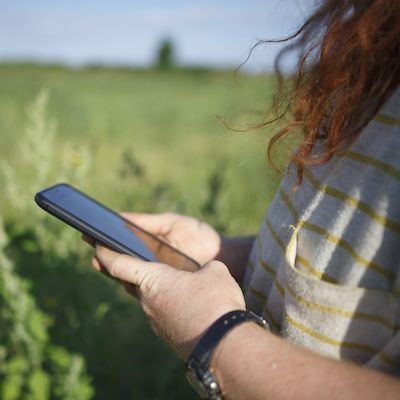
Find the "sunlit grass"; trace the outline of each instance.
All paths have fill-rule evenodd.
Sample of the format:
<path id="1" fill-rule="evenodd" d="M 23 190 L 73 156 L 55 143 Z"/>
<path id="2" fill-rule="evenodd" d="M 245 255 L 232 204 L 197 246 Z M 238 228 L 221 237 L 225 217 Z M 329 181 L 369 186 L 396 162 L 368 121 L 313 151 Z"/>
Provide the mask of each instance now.
<path id="1" fill-rule="evenodd" d="M 141 311 L 116 283 L 96 275 L 88 267 L 91 252 L 83 244 L 78 233 L 47 215 L 33 203 L 34 192 L 60 180 L 76 185 L 114 209 L 155 212 L 174 211 L 190 214 L 205 219 L 227 234 L 255 233 L 276 187 L 278 177 L 272 174 L 265 159 L 266 144 L 271 132 L 264 130 L 242 133 L 229 131 L 217 122 L 217 114 L 235 127 L 241 128 L 261 117 L 256 111 L 265 110 L 270 102 L 273 81 L 271 77 L 236 75 L 231 72 L 187 71 L 72 70 L 31 66 L 0 66 L 0 217 L 5 227 L 0 245 L 0 305 L 0 325 L 5 327 L 0 333 L 0 398 L 12 400 L 24 392 L 33 398 L 60 398 L 66 400 L 79 398 L 114 399 L 139 398 L 187 399 L 195 396 L 184 380 L 182 363 L 152 333 Z M 25 336 L 16 334 L 16 329 L 32 330 L 29 320 L 19 321 L 16 316 L 23 312 L 35 316 L 41 328 L 28 336 L 39 358 L 34 358 L 24 350 Z M 18 282 L 20 297 L 9 296 L 5 282 Z M 29 305 L 19 313 L 21 298 Z M 74 385 L 66 385 L 73 378 Z"/>

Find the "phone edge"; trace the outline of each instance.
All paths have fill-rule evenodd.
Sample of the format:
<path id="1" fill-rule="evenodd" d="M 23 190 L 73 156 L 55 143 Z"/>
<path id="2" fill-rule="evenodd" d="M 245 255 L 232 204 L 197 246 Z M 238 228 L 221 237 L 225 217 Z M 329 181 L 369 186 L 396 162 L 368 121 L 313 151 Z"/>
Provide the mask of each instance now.
<path id="1" fill-rule="evenodd" d="M 67 184 L 57 184 L 36 193 L 34 198 L 38 206 L 58 219 L 67 224 L 79 232 L 90 236 L 95 240 L 117 252 L 135 257 L 145 261 L 150 262 L 150 260 L 115 241 L 111 238 L 103 234 L 90 225 L 47 200 L 42 193 L 53 188 L 61 185 L 65 185 L 75 189 L 71 186 Z"/>
<path id="2" fill-rule="evenodd" d="M 35 200 L 40 207 L 46 211 L 48 210 L 41 206 L 36 199 L 36 196 L 40 195 L 43 199 L 45 197 L 41 194 L 58 186 L 67 186 L 71 189 L 76 191 L 87 198 L 99 205 L 105 208 L 112 213 L 117 216 L 130 225 L 133 226 L 148 235 L 152 236 L 152 237 L 179 254 L 189 260 L 194 264 L 200 269 L 202 265 L 185 253 L 177 249 L 173 246 L 168 243 L 157 236 L 149 232 L 143 228 L 128 220 L 112 209 L 106 205 L 100 202 L 83 192 L 77 188 L 65 182 L 61 182 L 56 184 L 37 192 L 35 196 Z M 146 258 L 140 255 L 135 253 L 129 249 L 123 251 L 123 252 L 146 261 L 151 261 Z M 80 232 L 82 232 L 74 226 L 70 224 L 69 225 Z M 112 241 L 112 239 L 106 236 L 106 238 Z M 126 247 L 121 246 L 124 250 Z M 69 222 L 62 220 L 67 223 Z M 53 215 L 57 217 L 56 215 L 52 214 Z"/>

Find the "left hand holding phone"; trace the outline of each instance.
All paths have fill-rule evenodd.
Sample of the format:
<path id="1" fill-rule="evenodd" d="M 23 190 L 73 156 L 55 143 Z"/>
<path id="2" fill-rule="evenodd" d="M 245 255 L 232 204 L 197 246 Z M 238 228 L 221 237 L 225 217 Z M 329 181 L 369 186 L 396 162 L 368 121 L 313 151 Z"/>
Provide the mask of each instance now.
<path id="1" fill-rule="evenodd" d="M 218 261 L 211 261 L 195 272 L 189 272 L 175 269 L 165 264 L 145 261 L 126 255 L 120 254 L 100 245 L 95 245 L 96 252 L 91 264 L 97 271 L 105 271 L 111 276 L 121 281 L 131 294 L 135 289 L 143 309 L 151 321 L 154 331 L 172 345 L 181 357 L 186 358 L 207 328 L 222 315 L 232 310 L 245 309 L 245 302 L 241 289 L 229 272 L 228 268 L 222 263 Z"/>
<path id="2" fill-rule="evenodd" d="M 218 257 L 221 251 L 222 243 L 222 237 L 208 224 L 192 217 L 173 213 L 150 214 L 140 213 L 129 213 L 125 212 L 120 214 L 126 219 L 165 241 L 175 248 L 183 252 L 192 258 L 201 265 Z M 171 264 L 168 258 L 168 253 L 164 254 L 155 252 L 157 259 L 168 264 Z"/>
<path id="3" fill-rule="evenodd" d="M 230 238 L 220 235 L 213 227 L 206 223 L 192 217 L 173 213 L 152 214 L 140 213 L 129 213 L 125 212 L 120 214 L 127 220 L 141 227 L 152 234 L 160 238 L 196 261 L 200 266 L 213 259 L 223 262 L 228 268 L 230 272 L 237 282 L 241 284 L 243 279 L 244 271 L 252 247 L 254 242 L 254 237 L 238 237 Z M 164 247 L 153 250 L 156 257 L 161 262 L 174 266 L 176 263 L 174 259 L 174 253 L 169 251 Z M 143 241 L 149 245 L 146 241 L 146 237 L 143 237 Z"/>

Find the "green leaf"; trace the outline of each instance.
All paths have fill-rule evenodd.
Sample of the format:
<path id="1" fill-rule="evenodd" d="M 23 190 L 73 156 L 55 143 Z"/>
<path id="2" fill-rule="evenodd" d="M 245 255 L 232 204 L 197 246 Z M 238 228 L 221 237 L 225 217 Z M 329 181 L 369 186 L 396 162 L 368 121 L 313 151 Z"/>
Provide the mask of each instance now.
<path id="1" fill-rule="evenodd" d="M 57 369 L 66 370 L 68 367 L 71 361 L 71 357 L 66 350 L 61 347 L 51 345 L 48 349 L 49 360 L 50 359 L 52 363 L 54 363 Z"/>
<path id="2" fill-rule="evenodd" d="M 40 248 L 38 242 L 34 240 L 26 239 L 21 242 L 21 248 L 24 252 L 31 253 L 36 253 L 40 252 Z"/>
<path id="3" fill-rule="evenodd" d="M 39 343 L 43 343 L 47 342 L 48 338 L 47 329 L 47 320 L 41 312 L 35 310 L 35 311 L 30 314 L 29 317 L 28 324 L 29 322 L 29 328 L 30 332 L 35 339 L 35 340 L 41 342 Z"/>
<path id="4" fill-rule="evenodd" d="M 20 375 L 7 375 L 4 379 L 0 384 L 0 395 L 1 399 L 6 400 L 15 400 L 19 399 L 21 394 L 24 381 L 24 377 Z"/>
<path id="5" fill-rule="evenodd" d="M 37 369 L 33 371 L 29 377 L 28 384 L 30 396 L 30 400 L 46 400 L 50 398 L 50 380 L 48 375 L 41 369 Z"/>
<path id="6" fill-rule="evenodd" d="M 22 356 L 16 356 L 8 360 L 6 364 L 6 368 L 7 374 L 12 375 L 24 374 L 29 368 L 29 364 L 27 360 Z"/>

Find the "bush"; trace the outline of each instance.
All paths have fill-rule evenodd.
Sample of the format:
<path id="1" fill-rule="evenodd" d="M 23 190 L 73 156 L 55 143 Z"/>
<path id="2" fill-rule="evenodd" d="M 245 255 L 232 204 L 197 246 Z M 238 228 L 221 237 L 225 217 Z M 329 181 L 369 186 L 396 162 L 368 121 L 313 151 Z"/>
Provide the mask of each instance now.
<path id="1" fill-rule="evenodd" d="M 143 313 L 115 282 L 102 278 L 88 268 L 89 251 L 82 243 L 78 233 L 40 210 L 32 199 L 36 191 L 60 181 L 67 181 L 84 188 L 90 165 L 89 151 L 84 147 L 77 148 L 65 141 L 60 143 L 57 136 L 57 123 L 48 116 L 48 92 L 42 90 L 27 109 L 27 125 L 18 153 L 19 159 L 2 163 L 4 186 L 1 200 L 5 222 L 0 225 L 0 356 L 0 398 L 5 400 L 24 399 L 74 399 L 173 398 L 187 398 L 192 393 L 184 381 L 182 363 L 152 334 Z M 132 155 L 124 154 L 121 165 L 114 173 L 123 175 L 123 181 L 135 180 L 149 189 L 137 200 L 156 208 L 171 201 L 169 186 L 147 182 L 145 170 Z"/>
<path id="2" fill-rule="evenodd" d="M 70 400 L 77 399 L 90 399 L 93 394 L 93 389 L 85 369 L 85 363 L 82 356 L 69 352 L 65 349 L 52 343 L 48 331 L 52 321 L 50 316 L 40 310 L 30 292 L 30 285 L 28 281 L 21 278 L 17 275 L 13 264 L 5 254 L 4 249 L 8 243 L 8 239 L 2 224 L 0 220 L 0 307 L 2 311 L 0 315 L 1 336 L 0 357 L 0 397 L 5 400 L 13 400 L 22 398 L 36 400 L 55 398 Z"/>
<path id="3" fill-rule="evenodd" d="M 55 179 L 55 164 L 61 164 L 62 168 L 58 176 L 67 179 L 73 175 L 81 177 L 85 176 L 86 162 L 76 169 L 73 160 L 77 157 L 87 160 L 85 149 L 75 150 L 70 146 L 64 147 L 60 156 L 55 144 L 56 123 L 47 117 L 48 92 L 42 90 L 27 110 L 27 127 L 20 145 L 18 162 L 14 165 L 3 161 L 4 187 L 2 202 L 6 211 L 8 236 L 0 220 L 0 299 L 2 311 L 0 315 L 1 335 L 1 356 L 0 360 L 1 382 L 1 398 L 7 400 L 24 398 L 31 399 L 59 398 L 64 399 L 90 399 L 94 392 L 87 374 L 83 357 L 54 344 L 49 334 L 49 330 L 52 324 L 52 317 L 41 310 L 31 292 L 34 283 L 19 276 L 13 263 L 4 251 L 18 240 L 18 252 L 32 255 L 42 252 L 66 256 L 72 249 L 74 240 L 70 232 L 49 220 L 36 210 L 33 200 L 34 191 Z"/>
<path id="4" fill-rule="evenodd" d="M 82 244 L 79 233 L 40 210 L 32 200 L 36 191 L 60 181 L 67 181 L 117 209 L 156 212 L 168 211 L 185 212 L 204 219 L 228 234 L 253 232 L 258 224 L 258 218 L 274 185 L 260 185 L 265 177 L 258 170 L 260 163 L 238 148 L 239 136 L 218 136 L 210 113 L 222 107 L 221 99 L 227 97 L 220 89 L 227 82 L 222 74 L 194 75 L 165 74 L 154 71 L 62 71 L 56 72 L 38 68 L 29 73 L 15 70 L 3 71 L 1 87 L 13 86 L 0 99 L 6 124 L 0 125 L 0 130 L 7 146 L 2 146 L 4 162 L 0 162 L 0 217 L 3 221 L 0 268 L 0 399 L 24 399 L 93 398 L 100 399 L 187 399 L 196 397 L 185 381 L 183 364 L 172 351 L 154 336 L 141 310 L 117 283 L 96 274 L 88 268 L 91 250 Z M 43 89 L 26 110 L 25 120 L 18 113 L 18 102 L 26 102 L 44 81 L 54 88 L 51 102 L 49 92 Z M 254 94 L 253 78 L 246 78 L 252 84 L 238 96 L 227 96 L 235 110 L 239 105 L 232 101 Z M 20 129 L 22 119 L 25 124 L 23 135 L 14 136 Z M 59 113 L 60 129 L 52 113 Z M 245 136 L 245 146 L 254 144 Z"/>

